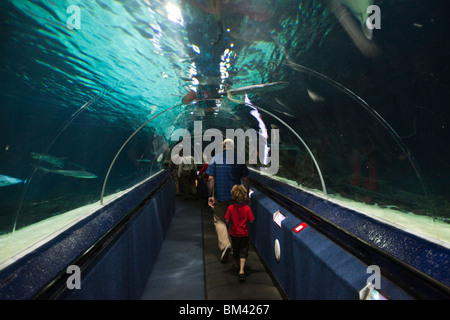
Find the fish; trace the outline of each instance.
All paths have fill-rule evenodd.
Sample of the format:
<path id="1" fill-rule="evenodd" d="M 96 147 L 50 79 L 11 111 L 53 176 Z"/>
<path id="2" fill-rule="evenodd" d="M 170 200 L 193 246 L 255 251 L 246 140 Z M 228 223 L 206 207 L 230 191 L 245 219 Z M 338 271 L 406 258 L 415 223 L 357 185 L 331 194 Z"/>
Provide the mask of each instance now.
<path id="1" fill-rule="evenodd" d="M 54 166 L 59 168 L 63 168 L 64 166 L 64 159 L 67 159 L 65 158 L 59 158 L 52 155 L 46 154 L 44 154 L 32 152 L 30 154 L 33 159 L 36 160 L 46 162 Z"/>
<path id="2" fill-rule="evenodd" d="M 307 90 L 308 94 L 311 100 L 315 102 L 321 102 L 325 100 L 323 97 L 308 89 Z"/>
<path id="3" fill-rule="evenodd" d="M 57 174 L 65 176 L 83 179 L 94 179 L 98 177 L 96 175 L 92 173 L 87 171 L 73 170 L 52 169 L 44 168 L 46 167 L 36 166 L 36 169 L 40 170 L 46 173 L 50 173 Z"/>
<path id="4" fill-rule="evenodd" d="M 372 30 L 367 27 L 366 22 L 367 18 L 369 17 L 369 13 L 367 11 L 368 7 L 374 4 L 374 0 L 338 0 L 345 6 L 346 6 L 359 21 L 361 23 L 361 27 L 363 32 L 367 39 L 372 39 Z"/>
<path id="5" fill-rule="evenodd" d="M 234 89 L 227 90 L 226 92 L 230 94 L 235 95 L 249 93 L 256 93 L 274 91 L 283 89 L 289 85 L 289 82 L 285 81 L 280 81 L 278 82 L 260 84 L 247 86 Z"/>
<path id="6" fill-rule="evenodd" d="M 197 99 L 198 99 L 197 94 L 196 92 L 191 90 L 182 98 L 182 103 L 184 104 L 188 104 Z"/>
<path id="7" fill-rule="evenodd" d="M 229 100 L 239 104 L 243 104 L 246 102 L 236 99 L 234 99 L 233 95 L 245 95 L 248 93 L 255 93 L 259 95 L 263 92 L 267 92 L 284 89 L 290 83 L 285 81 L 281 81 L 277 82 L 261 84 L 247 86 L 234 89 L 226 90 L 225 92 Z"/>
<path id="8" fill-rule="evenodd" d="M 0 174 L 0 187 L 5 187 L 21 183 L 25 183 L 26 181 L 26 180 L 24 181 L 20 179 Z"/>

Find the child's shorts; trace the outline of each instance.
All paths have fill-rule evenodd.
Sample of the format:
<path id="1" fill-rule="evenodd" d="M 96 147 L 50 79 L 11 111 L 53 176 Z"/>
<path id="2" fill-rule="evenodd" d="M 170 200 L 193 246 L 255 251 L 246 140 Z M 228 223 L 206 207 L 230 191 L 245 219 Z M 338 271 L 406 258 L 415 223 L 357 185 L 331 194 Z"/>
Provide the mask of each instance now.
<path id="1" fill-rule="evenodd" d="M 234 254 L 235 257 L 243 258 L 247 258 L 248 254 L 249 246 L 249 236 L 243 237 L 238 237 L 230 236 Z"/>

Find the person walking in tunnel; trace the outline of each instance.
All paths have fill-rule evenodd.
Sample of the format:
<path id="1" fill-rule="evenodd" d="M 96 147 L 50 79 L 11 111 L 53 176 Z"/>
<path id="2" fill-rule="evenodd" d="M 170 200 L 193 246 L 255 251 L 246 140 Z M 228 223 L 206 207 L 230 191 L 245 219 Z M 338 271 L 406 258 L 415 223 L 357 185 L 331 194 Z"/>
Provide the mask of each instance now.
<path id="1" fill-rule="evenodd" d="M 195 183 L 196 177 L 194 157 L 190 156 L 182 156 L 180 159 L 180 163 L 178 167 L 178 172 L 177 174 L 183 186 L 183 198 L 186 200 L 191 199 L 197 195 L 197 192 Z"/>
<path id="2" fill-rule="evenodd" d="M 218 239 L 218 245 L 221 252 L 221 262 L 226 262 L 232 248 L 227 228 L 224 217 L 228 208 L 233 202 L 231 191 L 234 185 L 241 184 L 241 179 L 247 191 L 247 199 L 248 197 L 249 183 L 248 179 L 249 171 L 245 163 L 241 164 L 237 162 L 237 156 L 234 152 L 234 141 L 230 139 L 224 139 L 222 146 L 223 152 L 215 155 L 212 159 L 206 171 L 209 177 L 207 185 L 208 191 L 208 204 L 213 208 L 214 216 L 214 223 Z"/>
<path id="3" fill-rule="evenodd" d="M 169 168 L 172 172 L 172 176 L 174 177 L 175 191 L 175 195 L 178 196 L 176 197 L 181 196 L 180 185 L 180 179 L 178 173 L 179 169 L 179 165 L 178 165 L 175 163 L 178 158 L 180 157 L 179 155 L 175 155 L 173 159 L 172 157 L 169 164 Z M 178 146 L 176 147 L 180 148 L 183 146 Z"/>
<path id="4" fill-rule="evenodd" d="M 239 280 L 244 283 L 246 275 L 245 274 L 244 269 L 247 257 L 248 257 L 249 243 L 249 239 L 248 222 L 253 222 L 255 219 L 251 209 L 246 203 L 247 197 L 247 189 L 242 185 L 235 185 L 231 191 L 232 197 L 235 203 L 229 206 L 225 215 L 225 221 L 230 223 L 230 229 L 229 233 L 231 238 L 232 247 L 236 264 L 239 269 Z"/>

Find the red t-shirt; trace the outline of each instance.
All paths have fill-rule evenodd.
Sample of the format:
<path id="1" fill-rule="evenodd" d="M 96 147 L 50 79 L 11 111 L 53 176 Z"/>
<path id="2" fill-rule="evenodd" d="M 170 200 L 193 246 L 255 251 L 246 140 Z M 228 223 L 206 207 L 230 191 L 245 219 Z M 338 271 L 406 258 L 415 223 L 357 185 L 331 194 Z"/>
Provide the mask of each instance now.
<path id="1" fill-rule="evenodd" d="M 233 204 L 228 207 L 225 217 L 225 219 L 230 221 L 230 228 L 229 235 L 237 237 L 245 237 L 249 235 L 247 225 L 247 221 L 252 221 L 255 219 L 251 210 L 249 206 L 244 204 Z"/>
<path id="2" fill-rule="evenodd" d="M 200 176 L 203 174 L 201 173 L 207 172 L 206 171 L 208 167 L 208 163 L 205 163 L 200 170 L 198 175 Z M 205 173 L 205 178 L 206 180 L 209 176 Z"/>

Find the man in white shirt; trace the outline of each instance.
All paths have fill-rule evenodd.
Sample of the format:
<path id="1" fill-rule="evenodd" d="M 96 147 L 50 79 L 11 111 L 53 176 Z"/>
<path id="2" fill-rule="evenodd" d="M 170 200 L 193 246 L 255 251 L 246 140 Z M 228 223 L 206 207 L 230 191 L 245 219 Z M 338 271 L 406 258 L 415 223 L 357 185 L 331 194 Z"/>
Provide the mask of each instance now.
<path id="1" fill-rule="evenodd" d="M 190 156 L 180 157 L 180 163 L 178 167 L 178 175 L 183 185 L 183 190 L 184 192 L 183 199 L 191 199 L 192 197 L 197 195 L 197 191 L 195 183 L 196 173 L 196 167 L 194 161 L 194 157 Z"/>

